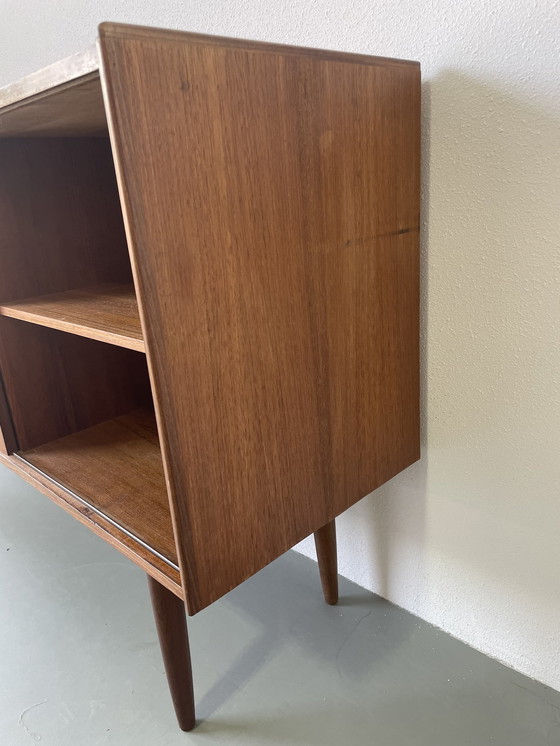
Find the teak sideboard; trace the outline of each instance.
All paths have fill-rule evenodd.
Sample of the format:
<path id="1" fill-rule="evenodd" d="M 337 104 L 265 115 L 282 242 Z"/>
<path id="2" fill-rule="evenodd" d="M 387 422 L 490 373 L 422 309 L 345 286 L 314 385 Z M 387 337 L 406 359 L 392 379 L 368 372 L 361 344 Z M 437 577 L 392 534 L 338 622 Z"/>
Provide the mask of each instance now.
<path id="1" fill-rule="evenodd" d="M 326 601 L 337 602 L 335 516 L 419 458 L 419 246 L 420 68 L 413 62 L 103 23 L 96 46 L 0 90 L 0 459 L 147 572 L 165 666 L 180 726 L 186 730 L 195 724 L 185 609 L 193 615 L 314 532 Z"/>

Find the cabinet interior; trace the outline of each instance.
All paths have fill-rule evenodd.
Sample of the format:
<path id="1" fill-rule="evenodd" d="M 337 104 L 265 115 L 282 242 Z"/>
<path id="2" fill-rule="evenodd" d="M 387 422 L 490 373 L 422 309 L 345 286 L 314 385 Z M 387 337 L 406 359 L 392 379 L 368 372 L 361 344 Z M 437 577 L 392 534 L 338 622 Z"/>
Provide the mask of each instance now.
<path id="1" fill-rule="evenodd" d="M 0 414 L 6 449 L 66 493 L 88 514 L 103 516 L 107 524 L 136 541 L 135 551 L 145 558 L 155 554 L 177 572 L 177 558 L 144 347 L 99 78 L 94 77 L 31 99 L 29 103 L 0 112 L 0 215 L 0 383 L 4 401 Z"/>

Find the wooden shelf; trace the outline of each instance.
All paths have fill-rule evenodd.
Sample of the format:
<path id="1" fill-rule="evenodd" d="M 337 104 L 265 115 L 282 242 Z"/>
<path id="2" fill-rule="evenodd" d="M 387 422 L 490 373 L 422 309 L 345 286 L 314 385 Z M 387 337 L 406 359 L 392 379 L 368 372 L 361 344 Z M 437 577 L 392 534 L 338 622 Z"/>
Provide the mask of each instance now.
<path id="1" fill-rule="evenodd" d="M 18 454 L 19 457 L 86 503 L 84 510 L 92 509 L 116 524 L 116 528 L 124 531 L 139 541 L 144 547 L 163 558 L 177 569 L 177 558 L 154 412 L 142 409 L 99 424 L 60 439 Z"/>
<path id="2" fill-rule="evenodd" d="M 132 285 L 121 285 L 105 284 L 65 292 L 20 300 L 0 305 L 0 315 L 10 317 L 134 350 L 144 352 L 145 350 L 134 289 Z"/>

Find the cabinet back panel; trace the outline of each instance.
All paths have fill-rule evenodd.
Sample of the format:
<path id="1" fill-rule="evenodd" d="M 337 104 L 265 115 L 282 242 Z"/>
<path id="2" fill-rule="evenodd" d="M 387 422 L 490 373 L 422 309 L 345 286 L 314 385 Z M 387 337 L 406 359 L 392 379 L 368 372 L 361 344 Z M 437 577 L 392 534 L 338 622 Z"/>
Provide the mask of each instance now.
<path id="1" fill-rule="evenodd" d="M 5 389 L 16 436 L 18 450 L 27 450 L 128 412 L 139 407 L 150 405 L 151 399 L 146 362 L 144 354 L 9 318 L 0 318 L 0 362 Z"/>
<path id="2" fill-rule="evenodd" d="M 131 283 L 131 272 L 109 138 L 33 138 L 0 140 L 0 301 L 12 301 L 107 282 Z M 104 418 L 117 416 L 137 404 L 134 396 L 127 393 L 125 384 L 131 357 L 123 351 L 52 333 L 26 323 L 0 318 L 0 374 L 5 394 L 4 406 L 0 406 L 0 426 L 7 451 L 32 447 L 95 423 Z M 131 365 L 145 368 L 145 360 Z"/>
<path id="3" fill-rule="evenodd" d="M 131 282 L 131 273 L 111 151 L 108 138 L 31 138 L 0 140 L 0 302 L 8 301 L 107 282 Z"/>

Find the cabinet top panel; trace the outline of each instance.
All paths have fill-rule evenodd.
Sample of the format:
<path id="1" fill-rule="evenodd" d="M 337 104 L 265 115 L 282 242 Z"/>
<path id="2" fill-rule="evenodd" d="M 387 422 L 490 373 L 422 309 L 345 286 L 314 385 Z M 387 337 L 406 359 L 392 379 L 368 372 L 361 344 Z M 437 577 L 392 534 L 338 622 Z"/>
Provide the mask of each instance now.
<path id="1" fill-rule="evenodd" d="M 180 42 L 187 45 L 199 45 L 209 47 L 236 48 L 257 53 L 305 57 L 375 66 L 412 66 L 419 67 L 419 63 L 414 61 L 316 48 L 304 47 L 236 38 L 202 34 L 182 31 L 107 22 L 99 25 L 99 38 L 116 37 L 123 40 L 130 39 L 137 41 L 158 39 L 163 40 Z"/>
<path id="2" fill-rule="evenodd" d="M 44 68 L 0 89 L 0 137 L 59 136 L 94 136 L 108 134 L 99 73 L 99 61 L 96 44 L 86 50 Z"/>
<path id="3" fill-rule="evenodd" d="M 84 51 L 50 65 L 0 89 L 0 137 L 104 136 L 108 135 L 108 131 L 100 78 L 100 65 L 97 45 L 95 44 Z M 256 53 L 308 57 L 326 60 L 377 66 L 419 66 L 416 62 L 389 58 L 261 42 L 121 24 L 104 23 L 99 26 L 99 36 L 106 37 L 132 38 L 140 40 L 144 37 L 174 39 L 188 45 L 197 45 L 244 49 Z"/>

